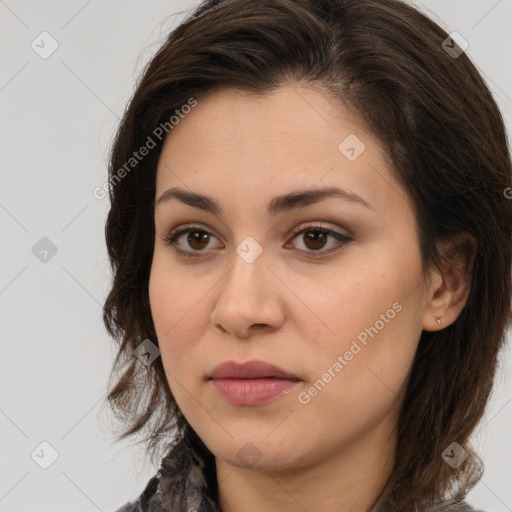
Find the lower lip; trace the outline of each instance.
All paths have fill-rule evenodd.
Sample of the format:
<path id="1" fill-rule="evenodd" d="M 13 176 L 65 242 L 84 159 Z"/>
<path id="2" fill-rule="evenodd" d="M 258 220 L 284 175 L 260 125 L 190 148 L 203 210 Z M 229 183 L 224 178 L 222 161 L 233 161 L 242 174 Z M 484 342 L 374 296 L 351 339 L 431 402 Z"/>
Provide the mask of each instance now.
<path id="1" fill-rule="evenodd" d="M 212 379 L 211 382 L 220 396 L 228 402 L 234 405 L 257 405 L 265 403 L 290 390 L 298 381 L 276 378 L 260 378 L 258 379 Z"/>

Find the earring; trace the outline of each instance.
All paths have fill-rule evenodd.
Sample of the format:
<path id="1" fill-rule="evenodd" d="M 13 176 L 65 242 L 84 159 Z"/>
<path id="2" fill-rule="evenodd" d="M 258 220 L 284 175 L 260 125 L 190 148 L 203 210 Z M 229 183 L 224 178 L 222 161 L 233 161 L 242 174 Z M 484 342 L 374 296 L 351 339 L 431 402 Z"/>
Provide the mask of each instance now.
<path id="1" fill-rule="evenodd" d="M 437 318 L 436 321 L 437 321 L 437 325 L 440 326 L 441 324 L 441 320 L 442 316 L 441 318 Z"/>

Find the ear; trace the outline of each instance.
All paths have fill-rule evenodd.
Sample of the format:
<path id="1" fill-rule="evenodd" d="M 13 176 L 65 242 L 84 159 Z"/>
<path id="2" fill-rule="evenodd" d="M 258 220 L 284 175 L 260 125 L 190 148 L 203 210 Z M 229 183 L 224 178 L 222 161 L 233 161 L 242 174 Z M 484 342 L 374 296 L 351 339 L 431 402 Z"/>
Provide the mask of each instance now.
<path id="1" fill-rule="evenodd" d="M 477 250 L 477 243 L 475 238 L 471 235 L 464 233 L 438 243 L 438 249 L 441 256 L 441 267 L 432 269 L 430 276 L 430 285 L 426 299 L 426 305 L 423 318 L 423 329 L 427 331 L 435 331 L 445 328 L 456 320 L 466 303 L 471 287 L 473 265 Z"/>

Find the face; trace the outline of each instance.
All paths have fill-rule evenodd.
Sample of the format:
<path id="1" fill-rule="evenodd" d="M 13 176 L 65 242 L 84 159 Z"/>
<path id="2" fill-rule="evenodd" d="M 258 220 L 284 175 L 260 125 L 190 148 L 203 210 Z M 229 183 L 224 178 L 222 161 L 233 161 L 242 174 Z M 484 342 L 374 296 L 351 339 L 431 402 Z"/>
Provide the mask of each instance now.
<path id="1" fill-rule="evenodd" d="M 309 465 L 354 446 L 370 432 L 390 432 L 394 428 L 397 408 L 408 377 L 422 328 L 426 297 L 412 203 L 403 187 L 394 179 L 380 144 L 350 115 L 317 90 L 294 83 L 257 98 L 225 89 L 205 96 L 175 126 L 165 142 L 157 170 L 155 217 L 156 237 L 149 286 L 150 303 L 163 364 L 172 393 L 185 417 L 214 455 L 232 466 L 243 467 L 250 457 L 262 468 L 296 468 Z M 226 361 L 245 362 L 256 360 L 272 364 L 294 376 L 296 380 L 268 379 L 208 379 L 216 366 Z M 158 201 L 171 188 L 208 197 L 210 201 L 172 194 Z"/>

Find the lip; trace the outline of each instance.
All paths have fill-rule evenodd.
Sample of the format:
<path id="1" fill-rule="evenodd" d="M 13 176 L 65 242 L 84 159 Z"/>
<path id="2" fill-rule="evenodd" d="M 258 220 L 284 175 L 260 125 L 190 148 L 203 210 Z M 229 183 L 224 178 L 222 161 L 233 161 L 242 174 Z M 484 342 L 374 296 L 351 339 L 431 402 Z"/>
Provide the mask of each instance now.
<path id="1" fill-rule="evenodd" d="M 297 385 L 298 381 L 286 379 L 274 378 L 262 378 L 258 379 L 214 379 L 210 380 L 214 388 L 223 399 L 233 405 L 258 405 L 266 403 L 289 391 L 293 386 Z"/>
<path id="2" fill-rule="evenodd" d="M 246 362 L 240 363 L 233 361 L 227 361 L 216 366 L 207 378 L 211 379 L 248 379 L 271 378 L 276 378 L 292 380 L 300 380 L 297 376 L 265 361 L 252 360 Z"/>
<path id="3" fill-rule="evenodd" d="M 228 361 L 215 367 L 208 378 L 217 393 L 225 400 L 234 405 L 260 405 L 268 402 L 287 392 L 300 381 L 298 377 L 276 366 L 266 362 L 253 360 L 243 363 L 238 363 L 234 361 Z"/>

